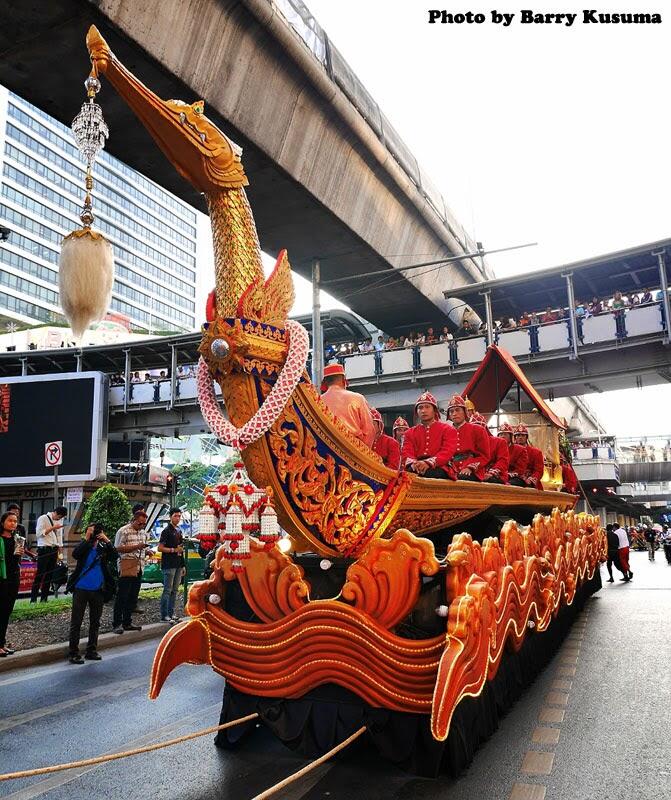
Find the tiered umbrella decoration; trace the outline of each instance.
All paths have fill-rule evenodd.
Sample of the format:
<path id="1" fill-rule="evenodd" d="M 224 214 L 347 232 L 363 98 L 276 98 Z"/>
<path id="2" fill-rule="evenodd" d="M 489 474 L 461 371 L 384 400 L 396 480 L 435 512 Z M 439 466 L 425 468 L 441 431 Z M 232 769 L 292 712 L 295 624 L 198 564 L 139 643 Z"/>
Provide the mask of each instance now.
<path id="1" fill-rule="evenodd" d="M 220 534 L 223 543 L 224 557 L 232 562 L 232 567 L 235 572 L 240 572 L 244 569 L 243 561 L 250 557 L 250 537 L 255 537 L 269 549 L 273 547 L 280 537 L 277 515 L 272 503 L 272 491 L 268 488 L 264 490 L 255 486 L 249 477 L 242 462 L 237 462 L 234 466 L 234 472 L 228 484 L 222 484 L 206 489 L 204 504 L 199 515 L 199 532 L 207 534 Z"/>

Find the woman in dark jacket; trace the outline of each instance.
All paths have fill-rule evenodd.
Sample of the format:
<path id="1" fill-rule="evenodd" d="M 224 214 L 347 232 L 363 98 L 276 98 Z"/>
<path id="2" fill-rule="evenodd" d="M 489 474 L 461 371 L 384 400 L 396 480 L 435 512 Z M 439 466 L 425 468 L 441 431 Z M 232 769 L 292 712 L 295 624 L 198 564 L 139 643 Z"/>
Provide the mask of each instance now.
<path id="1" fill-rule="evenodd" d="M 15 652 L 6 646 L 6 634 L 9 620 L 18 594 L 20 578 L 20 560 L 24 551 L 23 544 L 16 541 L 15 533 L 18 523 L 18 516 L 13 512 L 5 512 L 0 519 L 0 657 L 5 657 Z"/>
<path id="2" fill-rule="evenodd" d="M 97 651 L 98 632 L 104 604 L 113 594 L 114 580 L 109 570 L 109 560 L 117 557 L 117 552 L 104 532 L 102 524 L 92 523 L 87 526 L 84 538 L 73 550 L 73 557 L 77 560 L 77 565 L 66 586 L 73 594 L 69 643 L 69 661 L 73 664 L 84 664 L 79 652 L 79 643 L 81 628 L 86 607 L 89 607 L 89 632 L 85 658 L 89 660 L 102 660 Z"/>

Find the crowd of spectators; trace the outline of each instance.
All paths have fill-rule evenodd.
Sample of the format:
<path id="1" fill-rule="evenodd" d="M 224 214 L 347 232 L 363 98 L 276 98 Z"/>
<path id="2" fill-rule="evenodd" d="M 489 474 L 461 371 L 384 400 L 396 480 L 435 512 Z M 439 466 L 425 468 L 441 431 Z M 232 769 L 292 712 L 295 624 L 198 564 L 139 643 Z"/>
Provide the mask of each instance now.
<path id="1" fill-rule="evenodd" d="M 487 335 L 487 322 L 478 322 L 471 312 L 467 310 L 459 328 L 453 332 L 446 326 L 430 326 L 423 330 L 412 330 L 398 337 L 381 334 L 376 337 L 357 342 L 353 341 L 336 345 L 328 344 L 325 350 L 326 360 L 346 356 L 393 350 L 454 341 L 454 340 Z M 646 290 L 626 295 L 619 291 L 615 292 L 612 298 L 604 300 L 594 296 L 590 302 L 582 301 L 576 302 L 575 311 L 578 323 L 579 333 L 582 339 L 582 320 L 607 313 L 617 313 L 632 307 L 652 304 L 662 301 L 662 290 Z M 546 325 L 569 319 L 569 311 L 567 307 L 555 308 L 547 306 L 544 311 L 535 311 L 525 312 L 518 318 L 499 318 L 494 321 L 494 333 L 498 333 L 531 326 Z"/>
<path id="2" fill-rule="evenodd" d="M 151 371 L 135 371 L 131 373 L 130 380 L 131 384 L 152 383 L 159 383 L 163 381 L 170 380 L 170 370 L 153 370 Z M 177 379 L 195 378 L 196 374 L 196 364 L 180 366 L 177 371 Z M 124 385 L 124 378 L 123 374 L 117 373 L 110 376 L 111 386 L 120 386 Z"/>

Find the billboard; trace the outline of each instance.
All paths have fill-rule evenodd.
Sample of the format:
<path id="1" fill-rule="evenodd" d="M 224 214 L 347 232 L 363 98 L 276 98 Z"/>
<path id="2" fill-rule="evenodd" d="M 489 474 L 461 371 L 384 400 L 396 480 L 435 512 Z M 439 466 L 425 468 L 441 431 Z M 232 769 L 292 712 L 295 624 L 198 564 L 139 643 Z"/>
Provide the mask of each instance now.
<path id="1" fill-rule="evenodd" d="M 59 481 L 86 481 L 104 477 L 106 465 L 108 405 L 106 375 L 98 372 L 80 372 L 0 378 L 0 484 L 53 483 L 53 468 L 46 465 L 46 443 L 61 443 L 62 462 L 59 467 Z"/>

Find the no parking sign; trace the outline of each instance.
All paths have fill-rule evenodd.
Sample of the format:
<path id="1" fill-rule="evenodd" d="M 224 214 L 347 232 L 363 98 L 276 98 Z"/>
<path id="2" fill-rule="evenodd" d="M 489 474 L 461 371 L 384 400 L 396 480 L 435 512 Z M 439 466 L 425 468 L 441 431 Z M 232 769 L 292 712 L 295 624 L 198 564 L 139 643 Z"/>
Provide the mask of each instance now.
<path id="1" fill-rule="evenodd" d="M 45 465 L 48 467 L 56 467 L 61 465 L 63 460 L 63 452 L 62 441 L 55 441 L 45 443 Z"/>

